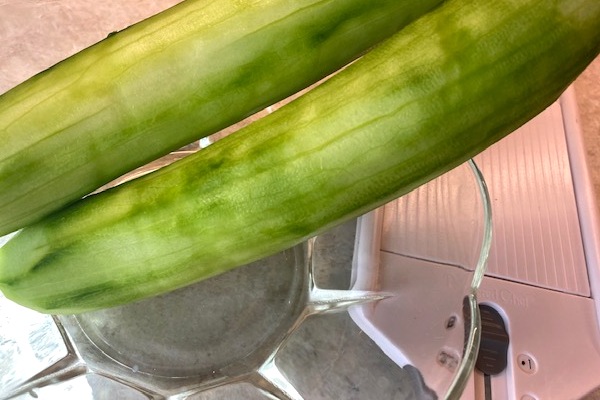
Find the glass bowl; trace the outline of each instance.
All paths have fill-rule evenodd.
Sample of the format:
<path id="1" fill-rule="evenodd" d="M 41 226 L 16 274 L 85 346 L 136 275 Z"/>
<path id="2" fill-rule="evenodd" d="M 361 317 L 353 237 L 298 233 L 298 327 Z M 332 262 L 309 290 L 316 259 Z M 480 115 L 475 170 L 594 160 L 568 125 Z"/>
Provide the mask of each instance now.
<path id="1" fill-rule="evenodd" d="M 0 399 L 8 398 L 147 399 L 357 399 L 362 398 L 395 399 L 457 398 L 472 372 L 479 343 L 479 315 L 475 295 L 485 267 L 490 241 L 491 216 L 485 184 L 474 163 L 469 162 L 379 209 L 341 225 L 302 244 L 262 260 L 168 294 L 119 307 L 71 316 L 45 316 L 0 298 Z M 189 152 L 177 152 L 159 163 L 167 163 Z M 156 163 L 135 172 L 132 176 L 156 169 Z"/>
<path id="2" fill-rule="evenodd" d="M 17 305 L 0 296 L 0 399 L 234 399 L 411 399 L 459 397 L 473 369 L 479 341 L 479 314 L 475 297 L 485 266 L 490 243 L 491 218 L 489 200 L 482 176 L 471 161 L 391 203 L 279 254 L 171 293 L 121 307 L 71 316 L 44 315 Z M 0 4 L 0 32 L 5 40 L 0 52 L 0 93 L 114 31 L 178 2 L 174 0 L 121 2 L 111 0 L 95 4 L 84 1 L 22 2 L 10 0 Z M 167 164 L 205 146 L 277 107 L 272 107 L 229 129 L 192 145 L 110 184 L 114 185 Z M 0 246 L 10 238 L 9 234 L 0 240 Z"/>

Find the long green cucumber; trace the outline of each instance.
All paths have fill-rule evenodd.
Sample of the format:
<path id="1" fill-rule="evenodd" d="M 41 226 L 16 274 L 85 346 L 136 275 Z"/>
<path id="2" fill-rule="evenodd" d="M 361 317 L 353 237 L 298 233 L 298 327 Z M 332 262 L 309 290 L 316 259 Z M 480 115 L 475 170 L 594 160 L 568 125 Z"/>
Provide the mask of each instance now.
<path id="1" fill-rule="evenodd" d="M 80 198 L 132 169 L 221 129 L 315 82 L 340 68 L 380 41 L 439 4 L 442 0 L 188 0 L 113 35 L 17 86 L 0 97 L 0 236 L 20 228 Z"/>
<path id="2" fill-rule="evenodd" d="M 72 313 L 112 306 L 168 291 L 282 250 L 397 197 L 470 158 L 509 133 L 549 106 L 600 52 L 600 3 L 596 0 L 450 0 L 412 24 L 325 83 L 277 111 L 201 151 L 156 172 L 84 200 L 21 231 L 0 250 L 0 289 L 12 300 L 43 312 Z"/>

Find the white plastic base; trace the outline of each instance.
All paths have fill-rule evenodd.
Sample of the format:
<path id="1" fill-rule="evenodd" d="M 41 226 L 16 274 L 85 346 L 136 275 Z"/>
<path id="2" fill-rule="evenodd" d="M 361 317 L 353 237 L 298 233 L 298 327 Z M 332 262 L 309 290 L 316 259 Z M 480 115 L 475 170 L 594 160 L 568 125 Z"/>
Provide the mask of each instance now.
<path id="1" fill-rule="evenodd" d="M 488 269 L 478 294 L 479 302 L 494 306 L 504 317 L 510 337 L 507 370 L 491 378 L 492 398 L 512 400 L 578 399 L 600 385 L 600 232 L 596 205 L 588 173 L 573 92 L 570 88 L 558 101 L 533 120 L 480 155 L 475 159 L 487 183 L 492 202 L 493 224 L 493 240 Z M 381 224 L 382 212 L 364 217 L 359 234 L 356 262 L 361 263 L 370 258 L 371 263 L 393 262 L 383 251 L 382 243 L 386 242 L 385 231 L 378 233 L 366 229 Z M 485 399 L 483 376 L 475 372 L 462 398 L 467 399 Z M 381 342 L 401 365 L 419 356 L 419 348 L 415 343 L 415 354 Z M 379 330 L 389 329 L 389 322 L 369 320 L 366 328 L 371 337 L 377 338 Z M 432 282 L 448 278 L 449 273 L 438 266 L 429 270 L 429 276 L 422 276 Z M 369 275 L 359 269 L 355 275 L 355 285 L 368 285 Z M 438 293 L 431 293 L 430 306 L 437 313 L 434 305 L 443 302 Z"/>

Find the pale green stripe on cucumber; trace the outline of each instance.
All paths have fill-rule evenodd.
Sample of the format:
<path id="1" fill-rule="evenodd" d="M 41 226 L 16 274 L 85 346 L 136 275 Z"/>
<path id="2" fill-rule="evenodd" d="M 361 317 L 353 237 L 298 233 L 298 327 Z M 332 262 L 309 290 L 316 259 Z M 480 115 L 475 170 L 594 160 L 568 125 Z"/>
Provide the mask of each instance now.
<path id="1" fill-rule="evenodd" d="M 125 303 L 180 287 L 292 246 L 339 223 L 359 215 L 401 195 L 458 165 L 508 134 L 549 106 L 600 52 L 600 3 L 596 0 L 450 0 L 412 24 L 320 86 L 268 116 L 197 153 L 159 171 L 103 193 L 88 198 L 21 231 L 0 250 L 0 288 L 9 299 L 43 312 L 73 313 Z"/>
<path id="2" fill-rule="evenodd" d="M 39 74 L 0 96 L 0 235 L 16 230 L 80 198 L 132 169 L 221 129 L 315 82 L 340 68 L 380 41 L 439 4 L 441 0 L 188 0 L 114 35 Z"/>

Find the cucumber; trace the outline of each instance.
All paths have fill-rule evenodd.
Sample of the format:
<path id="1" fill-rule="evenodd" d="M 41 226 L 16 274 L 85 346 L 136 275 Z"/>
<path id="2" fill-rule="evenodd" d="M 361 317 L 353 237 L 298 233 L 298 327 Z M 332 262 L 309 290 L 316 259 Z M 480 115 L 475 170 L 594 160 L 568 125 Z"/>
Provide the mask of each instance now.
<path id="1" fill-rule="evenodd" d="M 14 231 L 82 197 L 132 169 L 230 125 L 332 73 L 408 23 L 439 4 L 440 0 L 188 0 L 105 39 L 17 86 L 0 97 L 0 235 Z"/>
<path id="2" fill-rule="evenodd" d="M 600 52 L 600 3 L 596 0 L 450 0 L 412 24 L 321 85 L 277 111 L 201 151 L 156 172 L 85 199 L 19 232 L 0 250 L 0 288 L 7 297 L 23 305 L 47 313 L 74 313 L 118 305 L 181 287 L 289 247 L 338 224 L 388 202 L 469 159 L 547 108 Z"/>

